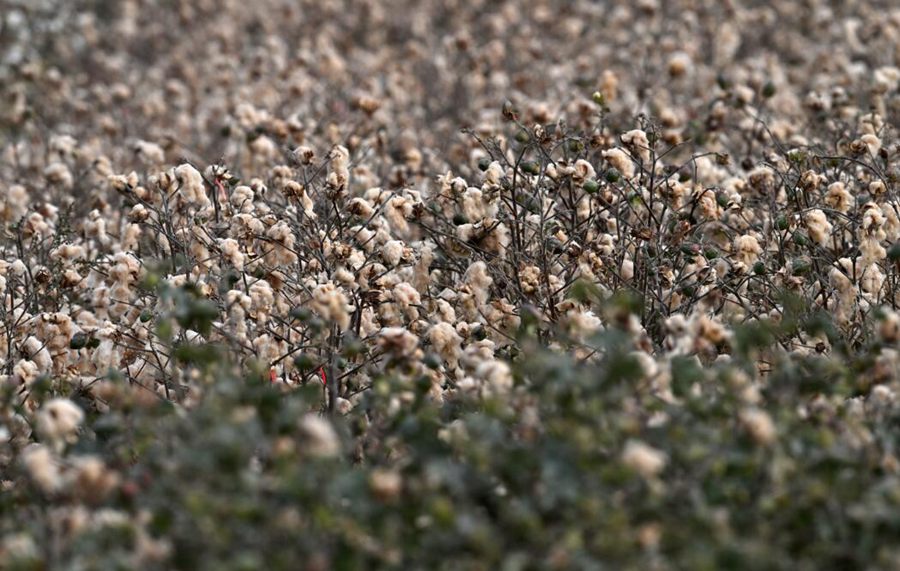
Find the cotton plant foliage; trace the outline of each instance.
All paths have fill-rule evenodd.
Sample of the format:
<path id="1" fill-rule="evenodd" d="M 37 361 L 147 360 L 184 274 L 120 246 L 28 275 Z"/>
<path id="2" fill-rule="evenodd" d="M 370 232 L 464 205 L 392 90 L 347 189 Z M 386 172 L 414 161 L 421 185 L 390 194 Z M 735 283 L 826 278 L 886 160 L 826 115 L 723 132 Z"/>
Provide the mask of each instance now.
<path id="1" fill-rule="evenodd" d="M 900 309 L 900 142 L 900 10 L 890 2 L 543 1 L 296 1 L 6 0 L 0 6 L 0 227 L 0 569 L 897 569 L 900 526 Z"/>

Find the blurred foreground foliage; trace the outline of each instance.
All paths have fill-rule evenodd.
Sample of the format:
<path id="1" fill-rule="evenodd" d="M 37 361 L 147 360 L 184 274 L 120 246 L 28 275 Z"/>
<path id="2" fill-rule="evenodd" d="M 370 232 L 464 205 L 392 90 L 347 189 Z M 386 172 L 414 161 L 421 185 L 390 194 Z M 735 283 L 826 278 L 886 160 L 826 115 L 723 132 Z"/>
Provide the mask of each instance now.
<path id="1" fill-rule="evenodd" d="M 784 354 L 775 360 L 765 385 L 752 384 L 745 369 L 784 332 L 778 329 L 809 325 L 810 319 L 801 315 L 773 327 L 759 323 L 737 330 L 733 359 L 704 367 L 689 357 L 670 360 L 673 397 L 665 400 L 642 385 L 643 367 L 613 327 L 594 339 L 601 360 L 588 364 L 543 348 L 524 319 L 517 357 L 512 363 L 517 385 L 509 396 L 483 399 L 459 394 L 438 404 L 427 395 L 428 384 L 378 377 L 362 403 L 345 416 L 318 416 L 323 392 L 312 385 L 284 393 L 257 371 L 238 372 L 217 349 L 192 348 L 181 356 L 210 386 L 192 410 L 156 398 L 118 402 L 112 411 L 90 414 L 80 438 L 66 451 L 66 457 L 97 456 L 121 476 L 116 485 L 95 494 L 97 482 L 78 482 L 55 494 L 33 486 L 12 485 L 0 498 L 4 569 L 130 569 L 503 569 L 895 569 L 900 562 L 900 549 L 893 540 L 900 532 L 900 465 L 896 458 L 900 415 L 889 392 L 873 391 L 867 399 L 853 398 L 862 386 L 854 373 L 868 357 Z M 30 478 L 24 469 L 4 476 L 14 482 Z M 409 396 L 396 406 L 397 391 Z M 618 311 L 632 304 L 618 300 Z"/>

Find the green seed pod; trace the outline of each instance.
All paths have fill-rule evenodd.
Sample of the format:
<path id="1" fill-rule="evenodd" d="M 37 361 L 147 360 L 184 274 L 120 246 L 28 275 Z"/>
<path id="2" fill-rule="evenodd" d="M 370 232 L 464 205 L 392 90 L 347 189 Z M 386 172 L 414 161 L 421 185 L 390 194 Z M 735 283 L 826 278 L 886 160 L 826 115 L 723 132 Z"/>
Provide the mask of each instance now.
<path id="1" fill-rule="evenodd" d="M 479 159 L 478 164 L 478 168 L 482 171 L 486 171 L 489 167 L 492 161 L 489 157 L 483 157 Z"/>
<path id="2" fill-rule="evenodd" d="M 796 258 L 791 261 L 791 272 L 796 275 L 801 275 L 807 273 L 810 269 L 810 263 L 808 259 L 802 258 Z"/>
<path id="3" fill-rule="evenodd" d="M 311 310 L 305 307 L 299 306 L 291 309 L 289 315 L 293 318 L 298 320 L 304 322 L 308 321 L 313 315 Z"/>
<path id="4" fill-rule="evenodd" d="M 81 349 L 85 347 L 87 343 L 87 336 L 83 333 L 76 333 L 71 339 L 69 345 L 71 349 L 77 350 Z"/>
<path id="5" fill-rule="evenodd" d="M 310 369 L 315 365 L 315 361 L 312 356 L 305 353 L 301 353 L 294 357 L 294 364 L 298 369 L 302 371 L 306 371 Z"/>
<path id="6" fill-rule="evenodd" d="M 755 274 L 760 275 L 765 274 L 766 270 L 765 264 L 761 261 L 757 261 L 753 266 L 753 270 Z"/>
<path id="7" fill-rule="evenodd" d="M 698 255 L 700 252 L 700 246 L 696 244 L 691 244 L 683 244 L 680 249 L 684 254 L 692 256 Z"/>
<path id="8" fill-rule="evenodd" d="M 605 176 L 607 181 L 611 183 L 618 182 L 620 178 L 620 174 L 618 170 L 614 168 L 609 168 L 606 172 Z"/>
<path id="9" fill-rule="evenodd" d="M 730 88 L 730 82 L 727 77 L 723 74 L 719 74 L 717 77 L 717 84 L 722 90 L 726 90 Z"/>
<path id="10" fill-rule="evenodd" d="M 890 260 L 895 262 L 900 260 L 900 242 L 896 242 L 890 246 L 887 252 L 887 256 Z"/>
<path id="11" fill-rule="evenodd" d="M 527 161 L 522 164 L 522 169 L 525 173 L 533 175 L 538 175 L 540 172 L 540 166 L 537 162 L 531 161 Z"/>
<path id="12" fill-rule="evenodd" d="M 596 194 L 599 190 L 599 185 L 596 180 L 589 180 L 584 183 L 582 187 L 585 192 L 589 194 Z"/>

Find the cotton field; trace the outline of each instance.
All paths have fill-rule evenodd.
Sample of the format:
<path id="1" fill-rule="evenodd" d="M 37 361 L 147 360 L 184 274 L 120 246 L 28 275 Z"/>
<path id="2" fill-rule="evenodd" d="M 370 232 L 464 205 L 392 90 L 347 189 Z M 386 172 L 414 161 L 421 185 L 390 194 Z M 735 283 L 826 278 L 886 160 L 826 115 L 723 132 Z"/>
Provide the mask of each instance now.
<path id="1" fill-rule="evenodd" d="M 0 440 L 0 569 L 802 569 L 899 569 L 900 516 L 900 140 L 900 9 L 891 2 L 621 1 L 0 0 Z"/>

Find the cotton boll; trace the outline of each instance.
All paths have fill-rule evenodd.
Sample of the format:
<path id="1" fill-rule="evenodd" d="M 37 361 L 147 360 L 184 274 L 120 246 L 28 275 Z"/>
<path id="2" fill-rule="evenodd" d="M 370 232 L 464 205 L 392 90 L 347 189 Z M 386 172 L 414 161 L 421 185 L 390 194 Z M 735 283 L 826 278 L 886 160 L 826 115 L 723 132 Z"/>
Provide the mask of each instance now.
<path id="1" fill-rule="evenodd" d="M 15 259 L 9 266 L 9 272 L 12 276 L 19 277 L 23 276 L 27 272 L 27 267 L 21 259 Z"/>
<path id="2" fill-rule="evenodd" d="M 892 344 L 900 340 L 900 314 L 889 309 L 882 309 L 884 316 L 879 322 L 877 330 L 880 340 L 885 343 Z"/>
<path id="3" fill-rule="evenodd" d="M 658 450 L 640 441 L 634 440 L 629 440 L 626 445 L 622 453 L 622 462 L 627 466 L 645 478 L 652 478 L 659 474 L 665 467 L 667 463 L 667 458 L 664 452 Z"/>
<path id="4" fill-rule="evenodd" d="M 229 238 L 219 240 L 219 247 L 224 258 L 238 271 L 242 271 L 244 266 L 244 256 L 241 251 L 239 243 L 236 239 Z"/>
<path id="5" fill-rule="evenodd" d="M 499 187 L 502 179 L 506 174 L 498 161 L 492 161 L 484 173 L 483 182 L 491 187 Z"/>
<path id="6" fill-rule="evenodd" d="M 254 211 L 254 192 L 249 186 L 243 185 L 239 185 L 232 190 L 229 201 L 236 210 L 241 213 L 249 213 Z"/>
<path id="7" fill-rule="evenodd" d="M 690 71 L 692 66 L 692 61 L 689 55 L 684 52 L 677 52 L 670 57 L 667 64 L 669 75 L 673 77 L 681 77 Z"/>
<path id="8" fill-rule="evenodd" d="M 464 278 L 465 282 L 471 287 L 476 299 L 479 304 L 486 304 L 489 296 L 489 289 L 493 282 L 493 280 L 488 273 L 486 264 L 482 261 L 478 261 L 472 263 L 467 269 Z"/>
<path id="9" fill-rule="evenodd" d="M 580 311 L 576 309 L 572 309 L 566 315 L 566 320 L 570 333 L 577 338 L 584 340 L 602 328 L 602 321 L 591 311 Z"/>
<path id="10" fill-rule="evenodd" d="M 578 159 L 575 163 L 572 177 L 574 182 L 577 184 L 583 184 L 584 182 L 595 178 L 596 173 L 592 165 L 588 162 L 582 159 Z"/>
<path id="11" fill-rule="evenodd" d="M 828 220 L 824 212 L 820 209 L 813 209 L 804 213 L 804 222 L 811 238 L 821 246 L 827 246 L 831 240 L 833 227 Z"/>
<path id="12" fill-rule="evenodd" d="M 22 359 L 15 364 L 13 368 L 13 373 L 14 377 L 20 380 L 27 388 L 36 380 L 40 374 L 40 370 L 37 364 L 30 360 Z"/>
<path id="13" fill-rule="evenodd" d="M 342 331 L 348 330 L 350 326 L 351 314 L 356 309 L 350 303 L 345 293 L 337 286 L 332 281 L 327 283 L 318 285 L 313 289 L 310 308 L 318 314 L 324 319 L 337 324 Z"/>
<path id="14" fill-rule="evenodd" d="M 134 150 L 135 154 L 146 166 L 153 167 L 160 167 L 165 161 L 165 157 L 163 149 L 155 143 L 139 140 L 134 145 Z"/>
<path id="15" fill-rule="evenodd" d="M 440 322 L 431 327 L 428 333 L 428 339 L 435 350 L 448 364 L 451 369 L 455 369 L 459 363 L 459 358 L 462 352 L 462 339 L 451 324 L 447 322 Z"/>
<path id="16" fill-rule="evenodd" d="M 19 220 L 27 214 L 29 205 L 29 198 L 28 193 L 25 187 L 21 185 L 12 185 L 7 188 L 0 188 L 0 222 L 14 222 Z"/>
<path id="17" fill-rule="evenodd" d="M 877 157 L 882 147 L 882 142 L 875 134 L 866 134 L 861 136 L 859 140 L 865 147 L 868 154 L 873 157 Z"/>
<path id="18" fill-rule="evenodd" d="M 257 323 L 264 323 L 268 318 L 274 305 L 275 297 L 274 292 L 270 284 L 264 280 L 258 280 L 251 285 L 249 289 L 249 294 L 251 301 L 251 307 L 257 313 Z"/>
<path id="19" fill-rule="evenodd" d="M 304 451 L 311 456 L 321 458 L 328 458 L 337 456 L 341 450 L 341 445 L 338 436 L 330 422 L 317 415 L 311 413 L 302 416 L 298 424 L 299 432 Z"/>
<path id="20" fill-rule="evenodd" d="M 248 145 L 252 155 L 262 163 L 276 159 L 279 153 L 277 144 L 269 137 L 263 135 L 255 138 Z"/>
<path id="21" fill-rule="evenodd" d="M 330 160 L 331 171 L 328 175 L 327 182 L 330 188 L 334 191 L 339 192 L 344 190 L 349 180 L 350 173 L 349 168 L 349 152 L 346 147 L 338 146 L 331 151 Z"/>
<path id="22" fill-rule="evenodd" d="M 29 360 L 33 362 L 41 373 L 48 373 L 52 367 L 52 359 L 50 354 L 44 343 L 43 343 L 33 336 L 29 336 L 22 344 L 20 349 L 22 353 L 26 355 Z"/>
<path id="23" fill-rule="evenodd" d="M 475 377 L 482 379 L 485 384 L 485 388 L 488 394 L 501 394 L 509 392 L 513 386 L 513 378 L 512 373 L 509 367 L 505 362 L 491 359 L 479 364 L 475 371 Z"/>
<path id="24" fill-rule="evenodd" d="M 409 284 L 410 283 L 402 282 L 395 285 L 392 291 L 392 295 L 394 300 L 404 312 L 410 320 L 416 320 L 419 316 L 417 306 L 421 305 L 421 297 L 418 291 Z"/>
<path id="25" fill-rule="evenodd" d="M 853 205 L 853 198 L 843 182 L 833 182 L 828 188 L 825 198 L 825 203 L 831 208 L 843 213 L 847 213 Z"/>
<path id="26" fill-rule="evenodd" d="M 602 152 L 602 155 L 612 167 L 619 171 L 625 179 L 630 179 L 634 177 L 635 173 L 635 167 L 631 158 L 623 149 L 613 148 Z"/>
<path id="27" fill-rule="evenodd" d="M 336 401 L 336 405 L 335 408 L 339 414 L 344 415 L 348 414 L 353 409 L 354 405 L 350 400 L 338 397 Z"/>
<path id="28" fill-rule="evenodd" d="M 97 504 L 103 501 L 116 487 L 119 483 L 120 479 L 118 474 L 107 467 L 103 460 L 95 456 L 78 456 L 71 459 L 71 467 L 69 472 L 66 476 L 68 486 L 76 497 L 91 504 Z"/>
<path id="29" fill-rule="evenodd" d="M 757 444 L 765 446 L 774 442 L 777 436 L 777 432 L 774 424 L 770 416 L 763 410 L 756 408 L 749 408 L 741 411 L 739 417 L 741 424 Z"/>
<path id="30" fill-rule="evenodd" d="M 44 170 L 44 175 L 48 182 L 59 186 L 65 189 L 71 189 L 74 184 L 74 178 L 71 172 L 67 166 L 60 162 L 55 162 L 48 165 Z"/>
<path id="31" fill-rule="evenodd" d="M 61 488 L 63 482 L 59 460 L 48 447 L 41 444 L 31 444 L 22 452 L 22 461 L 26 470 L 31 478 L 44 493 L 50 494 Z"/>
<path id="32" fill-rule="evenodd" d="M 622 142 L 630 147 L 633 153 L 646 165 L 650 164 L 651 154 L 651 150 L 649 140 L 646 133 L 642 130 L 636 129 L 624 133 L 621 137 Z"/>
<path id="33" fill-rule="evenodd" d="M 411 357 L 418 347 L 419 341 L 417 337 L 406 329 L 399 327 L 387 327 L 380 330 L 378 342 L 380 347 L 386 352 L 396 357 Z"/>
<path id="34" fill-rule="evenodd" d="M 868 235 L 876 237 L 878 239 L 883 239 L 883 236 L 880 235 L 881 227 L 885 224 L 886 220 L 880 207 L 875 202 L 868 202 L 863 206 L 862 211 L 863 214 L 861 227 Z"/>
<path id="35" fill-rule="evenodd" d="M 283 219 L 270 227 L 265 233 L 266 237 L 270 239 L 269 245 L 271 246 L 266 254 L 266 258 L 267 262 L 274 266 L 286 266 L 294 264 L 298 260 L 297 255 L 293 252 L 296 242 L 295 237 L 291 229 Z"/>
<path id="36" fill-rule="evenodd" d="M 413 215 L 413 204 L 408 198 L 400 196 L 394 196 L 388 200 L 383 210 L 385 219 L 387 220 L 392 230 L 396 235 L 405 236 L 409 234 L 410 228 L 407 219 Z"/>
<path id="37" fill-rule="evenodd" d="M 634 262 L 629 259 L 625 259 L 622 263 L 620 275 L 624 281 L 631 281 L 634 277 Z"/>
<path id="38" fill-rule="evenodd" d="M 182 197 L 189 203 L 199 206 L 204 206 L 209 205 L 210 201 L 207 195 L 202 174 L 190 164 L 181 164 L 173 170 L 173 177 L 178 183 L 177 190 Z"/>
<path id="39" fill-rule="evenodd" d="M 763 252 L 758 240 L 753 236 L 748 234 L 735 238 L 734 247 L 737 260 L 749 268 L 757 262 L 759 258 L 759 254 Z"/>
<path id="40" fill-rule="evenodd" d="M 56 398 L 45 403 L 38 412 L 36 416 L 35 430 L 40 438 L 60 447 L 65 443 L 74 441 L 81 424 L 84 419 L 84 414 L 82 410 L 68 399 Z"/>
<path id="41" fill-rule="evenodd" d="M 366 219 L 370 218 L 374 214 L 375 210 L 373 206 L 365 199 L 360 197 L 355 197 L 347 205 L 347 211 L 356 216 Z"/>
<path id="42" fill-rule="evenodd" d="M 462 214 L 469 220 L 475 222 L 487 217 L 486 206 L 482 190 L 474 187 L 466 190 L 462 197 Z"/>
<path id="43" fill-rule="evenodd" d="M 389 266 L 394 267 L 399 264 L 403 256 L 404 250 L 403 243 L 398 240 L 389 240 L 382 248 L 382 257 Z"/>

